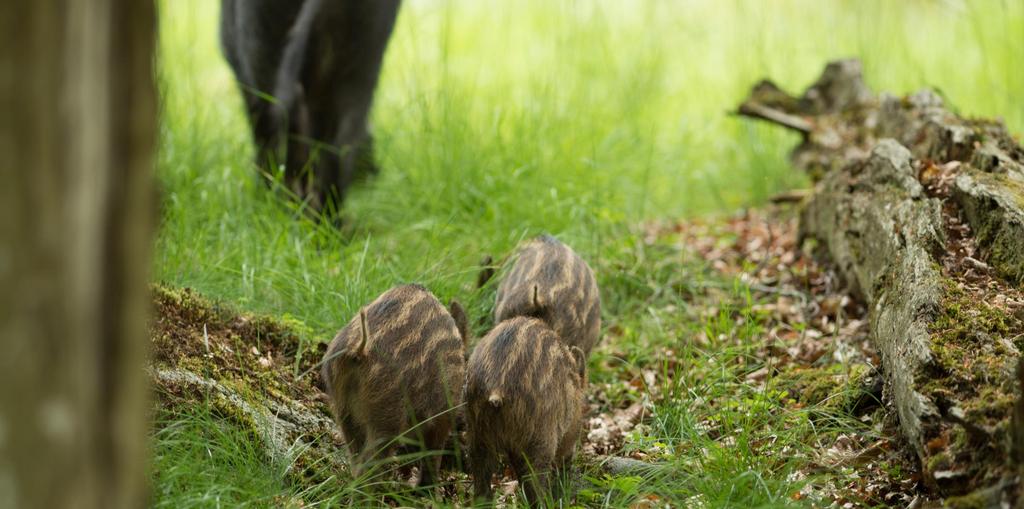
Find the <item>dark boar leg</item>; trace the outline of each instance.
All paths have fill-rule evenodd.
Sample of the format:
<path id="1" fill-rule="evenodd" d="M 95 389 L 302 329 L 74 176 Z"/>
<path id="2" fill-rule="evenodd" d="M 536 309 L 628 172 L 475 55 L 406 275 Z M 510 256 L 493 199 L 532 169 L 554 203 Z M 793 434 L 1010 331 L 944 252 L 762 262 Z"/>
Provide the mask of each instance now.
<path id="1" fill-rule="evenodd" d="M 363 449 L 356 459 L 353 470 L 357 475 L 363 475 L 367 470 L 375 460 L 386 457 L 391 447 L 388 443 L 392 440 L 372 431 L 368 435 Z"/>
<path id="2" fill-rule="evenodd" d="M 287 126 L 278 124 L 272 110 L 272 96 L 276 83 L 276 76 L 282 53 L 288 39 L 288 33 L 299 13 L 303 2 L 297 1 L 263 0 L 221 0 L 220 42 L 223 52 L 241 88 L 256 147 L 257 163 L 265 171 L 272 172 L 277 162 L 275 152 L 281 135 Z"/>
<path id="3" fill-rule="evenodd" d="M 562 437 L 555 455 L 555 471 L 557 484 L 554 496 L 559 497 L 563 495 L 562 482 L 571 482 L 572 462 L 574 455 L 575 446 L 579 432 L 578 428 L 572 428 Z"/>
<path id="4" fill-rule="evenodd" d="M 449 437 L 444 448 L 446 453 L 441 457 L 441 462 L 440 466 L 441 470 L 448 470 L 469 473 L 465 466 L 465 461 L 458 437 L 460 429 L 464 429 L 464 425 L 459 424 L 455 426 L 454 432 Z"/>
<path id="5" fill-rule="evenodd" d="M 553 451 L 549 451 L 550 447 L 534 447 L 529 450 L 518 453 L 509 454 L 509 460 L 512 468 L 524 489 L 528 503 L 532 507 L 537 507 L 549 492 L 549 470 L 554 456 Z"/>
<path id="6" fill-rule="evenodd" d="M 342 418 L 340 423 L 345 439 L 350 451 L 350 462 L 354 462 L 358 457 L 365 447 L 366 443 L 366 439 L 363 427 L 355 422 L 350 415 Z"/>
<path id="7" fill-rule="evenodd" d="M 578 439 L 579 429 L 573 426 L 561 439 L 555 455 L 556 465 L 560 467 L 570 467 L 574 454 L 575 446 Z"/>
<path id="8" fill-rule="evenodd" d="M 292 116 L 302 109 L 310 114 L 308 130 L 304 132 L 289 132 L 288 150 L 314 154 L 311 160 L 312 179 L 308 197 L 315 208 L 330 202 L 340 202 L 346 189 L 358 176 L 376 172 L 372 159 L 372 142 L 367 127 L 367 121 L 384 54 L 398 12 L 399 0 L 306 0 L 293 29 L 278 72 L 275 94 L 280 102 L 278 111 Z M 294 158 L 289 156 L 285 176 L 291 181 L 302 178 L 307 162 L 304 157 Z M 299 143 L 327 145 L 319 149 L 299 148 Z"/>
<path id="9" fill-rule="evenodd" d="M 473 493 L 475 499 L 481 499 L 490 500 L 493 494 L 491 483 L 492 478 L 497 466 L 497 460 L 496 453 L 490 450 L 486 447 L 480 444 L 475 439 L 471 441 L 469 456 L 469 465 L 473 480 Z"/>
<path id="10" fill-rule="evenodd" d="M 277 128 L 273 120 L 270 104 L 264 99 L 247 92 L 244 96 L 244 100 L 253 132 L 255 143 L 256 163 L 261 170 L 272 176 L 278 163 L 275 147 L 279 139 Z M 270 183 L 270 179 L 262 179 L 266 183 Z"/>
<path id="11" fill-rule="evenodd" d="M 429 426 L 425 433 L 424 440 L 424 450 L 438 453 L 426 456 L 419 462 L 420 474 L 418 485 L 421 487 L 433 485 L 439 479 L 439 475 L 442 457 L 439 452 L 445 448 L 451 429 L 450 421 L 445 422 L 439 422 L 433 425 Z"/>

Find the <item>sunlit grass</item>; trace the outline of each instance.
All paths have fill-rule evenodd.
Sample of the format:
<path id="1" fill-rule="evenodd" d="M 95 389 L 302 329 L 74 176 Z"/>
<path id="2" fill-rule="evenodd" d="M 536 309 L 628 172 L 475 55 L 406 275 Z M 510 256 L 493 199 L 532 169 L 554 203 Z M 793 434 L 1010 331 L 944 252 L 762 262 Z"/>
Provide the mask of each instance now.
<path id="1" fill-rule="evenodd" d="M 161 68 L 164 119 L 159 170 L 167 201 L 156 268 L 158 277 L 266 310 L 297 315 L 325 335 L 367 298 L 402 280 L 423 280 L 445 297 L 457 294 L 473 277 L 472 265 L 485 253 L 503 253 L 521 238 L 544 230 L 561 236 L 590 258 L 599 258 L 612 231 L 641 218 L 688 215 L 759 203 L 779 190 L 801 185 L 804 179 L 787 166 L 784 156 L 794 140 L 789 135 L 727 115 L 754 81 L 766 75 L 795 91 L 809 84 L 830 57 L 860 56 L 872 86 L 901 93 L 933 85 L 965 114 L 1004 117 L 1015 132 L 1024 127 L 1024 73 L 1016 72 L 1024 58 L 1024 7 L 1015 2 L 634 2 L 409 2 L 404 5 L 389 52 L 373 118 L 382 176 L 352 192 L 346 208 L 348 225 L 342 233 L 307 222 L 260 184 L 251 165 L 248 133 L 237 90 L 216 46 L 217 12 L 213 2 L 182 1 L 163 4 Z"/>
<path id="2" fill-rule="evenodd" d="M 255 310 L 287 316 L 308 326 L 307 340 L 325 340 L 363 304 L 398 282 L 421 281 L 444 300 L 455 297 L 467 303 L 473 322 L 490 312 L 492 292 L 473 290 L 478 261 L 486 253 L 501 257 L 521 239 L 543 232 L 555 234 L 580 251 L 597 269 L 607 317 L 646 330 L 656 343 L 675 345 L 700 323 L 664 327 L 651 322 L 643 259 L 634 259 L 635 223 L 647 219 L 714 213 L 762 203 L 775 192 L 807 184 L 785 161 L 793 136 L 728 115 L 755 81 L 767 76 L 795 93 L 814 80 L 827 60 L 853 56 L 863 59 L 867 78 L 874 89 L 903 93 L 934 86 L 964 115 L 1004 118 L 1014 133 L 1024 131 L 1024 4 L 1010 0 L 948 1 L 692 1 L 406 1 L 387 56 L 372 121 L 381 176 L 349 193 L 343 229 L 314 222 L 257 177 L 240 96 L 217 47 L 217 2 L 206 0 L 161 1 L 159 72 L 162 100 L 159 175 L 164 201 L 153 277 Z M 712 505 L 780 504 L 794 485 L 786 480 L 786 468 L 775 471 L 754 455 L 736 464 L 712 450 L 711 458 L 676 482 L 680 499 L 704 492 Z M 684 422 L 667 419 L 658 430 L 660 440 L 701 440 Z M 735 478 L 741 498 L 714 498 L 710 486 Z M 740 397 L 728 381 L 744 373 L 724 371 L 714 395 Z M 167 447 L 160 462 L 186 461 L 195 450 Z M 650 357 L 649 344 L 624 345 L 634 358 Z M 272 492 L 282 485 L 260 481 L 250 490 Z M 793 445 L 804 443 L 807 428 L 791 432 Z M 664 415 L 682 417 L 687 409 L 668 405 Z M 758 331 L 746 331 L 741 343 L 757 344 Z M 178 483 L 162 468 L 157 484 Z M 696 352 L 691 363 L 707 362 L 709 353 Z M 175 496 L 188 490 L 156 486 Z M 767 411 L 768 423 L 784 418 Z"/>

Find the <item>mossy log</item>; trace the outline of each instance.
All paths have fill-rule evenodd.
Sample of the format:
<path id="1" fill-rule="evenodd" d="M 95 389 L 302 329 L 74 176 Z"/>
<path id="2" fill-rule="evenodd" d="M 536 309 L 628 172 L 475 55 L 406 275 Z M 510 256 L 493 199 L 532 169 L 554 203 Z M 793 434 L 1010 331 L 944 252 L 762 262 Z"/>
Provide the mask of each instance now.
<path id="1" fill-rule="evenodd" d="M 965 119 L 949 111 L 937 94 L 926 90 L 903 98 L 873 94 L 863 82 L 860 62 L 852 60 L 829 63 L 820 79 L 798 98 L 789 95 L 767 80 L 756 85 L 737 113 L 775 123 L 800 133 L 803 141 L 792 151 L 792 164 L 810 174 L 815 189 L 802 202 L 801 234 L 819 244 L 854 293 L 869 306 L 872 339 L 879 351 L 886 383 L 885 402 L 899 420 L 900 431 L 919 460 L 926 485 L 953 504 L 972 493 L 986 493 L 985 500 L 998 504 L 1016 498 L 1017 463 L 1011 459 L 1010 443 L 1022 440 L 1014 436 L 1014 408 L 1020 391 L 1015 373 L 1024 341 L 1024 298 L 1021 291 L 1024 270 L 1024 152 L 1000 122 Z"/>

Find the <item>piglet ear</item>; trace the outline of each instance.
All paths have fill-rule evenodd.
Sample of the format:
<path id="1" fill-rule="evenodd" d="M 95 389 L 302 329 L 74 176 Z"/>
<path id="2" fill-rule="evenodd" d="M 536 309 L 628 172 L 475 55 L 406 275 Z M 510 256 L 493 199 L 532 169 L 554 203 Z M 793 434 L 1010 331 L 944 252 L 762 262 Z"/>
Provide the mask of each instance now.
<path id="1" fill-rule="evenodd" d="M 571 346 L 570 351 L 576 364 L 577 369 L 577 373 L 582 381 L 586 379 L 587 358 L 583 350 L 576 346 Z"/>
<path id="2" fill-rule="evenodd" d="M 483 287 L 491 280 L 494 275 L 495 271 L 493 258 L 489 255 L 485 255 L 481 260 L 479 264 L 481 268 L 477 278 L 476 286 L 478 289 Z"/>
<path id="3" fill-rule="evenodd" d="M 468 319 L 464 309 L 457 300 L 452 299 L 449 304 L 449 311 L 455 322 L 463 343 L 464 349 L 468 349 L 469 338 L 468 325 Z"/>

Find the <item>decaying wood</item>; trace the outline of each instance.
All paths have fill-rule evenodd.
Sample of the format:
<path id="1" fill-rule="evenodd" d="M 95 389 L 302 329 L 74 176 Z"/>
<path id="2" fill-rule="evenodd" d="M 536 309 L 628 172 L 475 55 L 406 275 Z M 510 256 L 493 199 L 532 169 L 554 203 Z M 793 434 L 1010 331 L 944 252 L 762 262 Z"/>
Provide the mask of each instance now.
<path id="1" fill-rule="evenodd" d="M 802 236 L 816 240 L 837 268 L 852 291 L 869 305 L 872 337 L 879 351 L 886 380 L 885 399 L 899 420 L 900 430 L 919 460 L 925 484 L 952 504 L 966 502 L 971 492 L 997 504 L 1015 497 L 1017 465 L 1008 459 L 1010 442 L 1024 442 L 1011 428 L 1019 390 L 1015 373 L 1024 331 L 1021 313 L 1010 304 L 1019 300 L 1024 275 L 1024 151 L 1000 122 L 960 118 L 945 108 L 940 96 L 926 90 L 903 98 L 873 94 L 864 84 L 859 61 L 847 60 L 828 64 L 821 78 L 800 97 L 791 97 L 769 81 L 759 83 L 737 113 L 800 131 L 804 137 L 791 156 L 795 166 L 808 172 L 815 184 L 801 211 Z"/>

